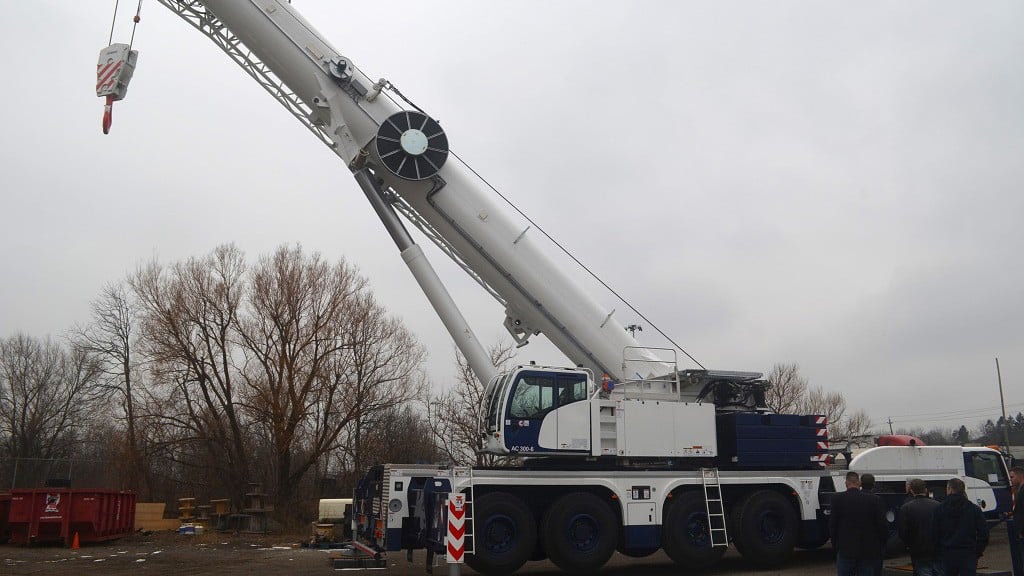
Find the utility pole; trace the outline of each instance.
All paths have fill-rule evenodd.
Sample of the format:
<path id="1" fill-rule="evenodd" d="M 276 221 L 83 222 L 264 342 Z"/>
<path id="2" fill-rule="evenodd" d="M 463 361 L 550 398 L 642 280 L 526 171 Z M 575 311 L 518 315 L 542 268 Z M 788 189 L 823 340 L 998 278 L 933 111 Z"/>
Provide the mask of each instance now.
<path id="1" fill-rule="evenodd" d="M 1007 454 L 1009 454 L 1009 423 L 1007 419 L 1001 376 L 1000 367 L 998 357 L 996 357 L 995 362 L 997 370 L 997 376 L 999 387 L 1003 422 L 1004 440 L 1004 448 Z"/>
<path id="2" fill-rule="evenodd" d="M 625 330 L 629 331 L 634 338 L 637 331 L 643 332 L 642 326 L 635 324 L 631 324 L 627 326 L 626 325 Z"/>
<path id="3" fill-rule="evenodd" d="M 893 420 L 892 422 L 891 417 L 888 417 L 887 422 L 889 426 L 891 435 L 894 434 L 892 424 L 893 424 Z"/>

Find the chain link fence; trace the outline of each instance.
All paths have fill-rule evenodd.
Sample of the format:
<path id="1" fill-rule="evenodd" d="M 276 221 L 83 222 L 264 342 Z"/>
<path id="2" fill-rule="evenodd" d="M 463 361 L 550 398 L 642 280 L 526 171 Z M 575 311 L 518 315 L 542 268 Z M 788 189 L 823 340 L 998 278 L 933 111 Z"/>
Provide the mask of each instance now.
<path id="1" fill-rule="evenodd" d="M 0 492 L 24 488 L 57 487 L 119 489 L 126 489 L 124 475 L 117 464 L 109 461 L 100 460 L 65 459 L 18 458 L 16 459 L 0 460 Z"/>

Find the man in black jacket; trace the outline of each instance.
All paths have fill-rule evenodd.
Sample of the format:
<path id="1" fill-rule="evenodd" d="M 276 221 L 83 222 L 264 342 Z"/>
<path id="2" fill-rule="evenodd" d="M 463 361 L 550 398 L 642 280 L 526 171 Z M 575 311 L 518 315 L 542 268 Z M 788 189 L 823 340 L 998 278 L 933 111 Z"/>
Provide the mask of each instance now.
<path id="1" fill-rule="evenodd" d="M 837 554 L 837 576 L 875 576 L 875 567 L 880 561 L 883 547 L 888 535 L 883 502 L 877 495 L 861 491 L 860 475 L 852 471 L 846 474 L 846 491 L 832 496 L 829 526 L 831 539 Z"/>
<path id="2" fill-rule="evenodd" d="M 921 479 L 914 478 L 908 483 L 912 499 L 902 505 L 897 516 L 897 528 L 901 540 L 909 547 L 914 576 L 942 576 L 942 564 L 936 552 L 934 537 L 934 514 L 940 503 L 929 497 L 926 483 Z"/>
<path id="3" fill-rule="evenodd" d="M 1010 471 L 1011 489 L 1013 493 L 1013 504 L 1012 513 L 1007 523 L 1012 566 L 1014 576 L 1024 576 L 1024 561 L 1022 561 L 1022 548 L 1024 548 L 1024 467 L 1015 465 Z"/>
<path id="4" fill-rule="evenodd" d="M 935 539 L 943 561 L 945 576 L 976 576 L 977 561 L 982 555 L 988 543 L 988 527 L 981 509 L 966 498 L 964 482 L 958 478 L 951 478 L 947 484 L 947 497 L 935 511 Z"/>

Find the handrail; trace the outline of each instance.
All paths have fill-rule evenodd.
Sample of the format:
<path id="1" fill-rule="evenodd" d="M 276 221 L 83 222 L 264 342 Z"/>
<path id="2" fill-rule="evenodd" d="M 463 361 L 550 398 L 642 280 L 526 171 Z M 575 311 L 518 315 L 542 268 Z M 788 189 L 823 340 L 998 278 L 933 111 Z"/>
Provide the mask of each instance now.
<path id="1" fill-rule="evenodd" d="M 622 370 L 623 374 L 634 374 L 638 377 L 634 379 L 627 379 L 622 382 L 624 397 L 629 397 L 628 391 L 632 388 L 639 390 L 638 399 L 645 400 L 645 391 L 649 388 L 653 388 L 655 384 L 660 384 L 663 388 L 667 387 L 669 390 L 668 394 L 674 395 L 676 400 L 680 398 L 681 387 L 679 379 L 677 352 L 674 348 L 648 347 L 641 346 L 626 346 L 623 351 L 623 357 Z M 636 364 L 645 365 L 651 365 L 655 364 L 671 366 L 671 372 L 662 376 L 651 378 L 642 376 L 639 371 L 628 369 Z M 658 357 L 657 352 L 667 352 L 671 354 L 671 360 Z M 630 357 L 630 351 L 637 351 L 637 357 Z"/>

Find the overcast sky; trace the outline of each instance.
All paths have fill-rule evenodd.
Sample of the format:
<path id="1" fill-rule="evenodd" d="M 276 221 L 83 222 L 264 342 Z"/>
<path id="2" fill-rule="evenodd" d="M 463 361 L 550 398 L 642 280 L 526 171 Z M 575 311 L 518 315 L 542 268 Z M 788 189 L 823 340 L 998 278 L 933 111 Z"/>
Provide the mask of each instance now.
<path id="1" fill-rule="evenodd" d="M 839 391 L 879 423 L 891 416 L 896 426 L 959 426 L 999 415 L 995 359 L 999 356 L 1009 412 L 1024 410 L 1024 226 L 1024 34 L 1024 3 L 1017 1 L 953 2 L 459 2 L 296 0 L 292 2 L 329 41 L 372 77 L 385 77 L 444 125 L 454 150 L 708 368 L 767 372 L 776 362 L 797 362 L 812 384 Z M 406 323 L 430 351 L 429 372 L 437 388 L 451 384 L 454 347 L 344 165 L 208 40 L 155 1 L 145 2 L 134 44 L 141 54 L 127 98 L 115 105 L 111 135 L 101 134 L 102 101 L 94 94 L 96 57 L 109 36 L 113 1 L 36 0 L 6 3 L 0 34 L 7 72 L 0 103 L 2 136 L 0 207 L 0 334 L 58 335 L 89 318 L 89 303 L 102 288 L 155 256 L 165 263 L 203 254 L 232 241 L 254 258 L 288 242 L 357 264 L 383 303 Z M 482 341 L 495 342 L 503 333 L 501 308 L 431 246 L 427 251 Z M 520 351 L 520 360 L 564 364 L 550 345 L 534 343 Z M 645 324 L 590 282 L 580 280 L 625 323 Z M 113 41 L 128 41 L 135 2 L 122 2 Z M 640 343 L 663 346 L 646 325 Z"/>

